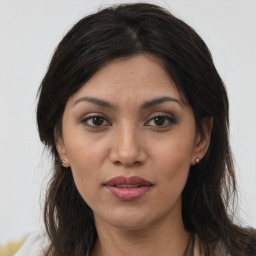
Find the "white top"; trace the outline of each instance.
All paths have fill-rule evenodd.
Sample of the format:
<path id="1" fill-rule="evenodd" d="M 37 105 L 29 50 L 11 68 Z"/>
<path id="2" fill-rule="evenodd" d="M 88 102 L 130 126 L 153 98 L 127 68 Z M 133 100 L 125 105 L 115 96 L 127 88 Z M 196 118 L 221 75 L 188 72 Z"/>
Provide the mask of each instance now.
<path id="1" fill-rule="evenodd" d="M 43 253 L 48 246 L 49 245 L 49 241 L 47 238 L 46 234 L 41 232 L 42 233 L 33 233 L 30 235 L 29 236 L 23 245 L 20 249 L 14 256 L 42 256 L 45 254 Z"/>

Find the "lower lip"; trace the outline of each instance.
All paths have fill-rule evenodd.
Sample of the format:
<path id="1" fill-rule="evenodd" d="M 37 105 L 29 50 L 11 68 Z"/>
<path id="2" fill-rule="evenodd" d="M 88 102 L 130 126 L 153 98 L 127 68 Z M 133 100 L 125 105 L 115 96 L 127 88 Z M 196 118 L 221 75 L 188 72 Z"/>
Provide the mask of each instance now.
<path id="1" fill-rule="evenodd" d="M 148 193 L 151 188 L 151 186 L 144 186 L 133 188 L 121 188 L 113 186 L 106 186 L 106 188 L 110 191 L 113 196 L 121 200 L 125 200 L 127 201 L 139 199 L 147 193 Z"/>

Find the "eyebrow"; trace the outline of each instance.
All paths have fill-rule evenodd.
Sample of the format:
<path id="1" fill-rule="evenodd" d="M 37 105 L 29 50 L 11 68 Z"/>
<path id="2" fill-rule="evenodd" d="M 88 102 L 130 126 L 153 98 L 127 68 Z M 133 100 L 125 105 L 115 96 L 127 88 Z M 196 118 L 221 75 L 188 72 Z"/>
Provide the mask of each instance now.
<path id="1" fill-rule="evenodd" d="M 146 102 L 142 104 L 140 108 L 142 109 L 146 109 L 154 106 L 157 105 L 164 103 L 169 101 L 177 103 L 181 106 L 181 102 L 178 99 L 170 97 L 159 97 L 161 98 L 157 98 Z"/>
<path id="2" fill-rule="evenodd" d="M 73 103 L 73 107 L 74 106 L 80 102 L 89 102 L 94 104 L 97 105 L 108 108 L 112 109 L 116 109 L 116 106 L 104 100 L 92 97 L 83 97 L 78 99 Z"/>
<path id="3" fill-rule="evenodd" d="M 112 109 L 117 109 L 117 107 L 109 102 L 104 100 L 92 97 L 80 97 L 82 98 L 78 98 L 73 104 L 73 106 L 81 102 L 88 102 L 104 107 Z M 143 110 L 169 101 L 174 102 L 180 105 L 181 105 L 181 102 L 177 99 L 170 97 L 162 97 L 154 99 L 147 101 L 140 106 L 140 109 Z"/>

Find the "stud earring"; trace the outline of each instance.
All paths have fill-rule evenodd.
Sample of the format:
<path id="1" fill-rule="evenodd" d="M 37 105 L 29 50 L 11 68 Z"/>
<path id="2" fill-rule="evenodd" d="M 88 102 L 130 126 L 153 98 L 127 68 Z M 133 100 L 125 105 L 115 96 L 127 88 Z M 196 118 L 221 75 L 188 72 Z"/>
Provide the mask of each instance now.
<path id="1" fill-rule="evenodd" d="M 198 156 L 197 156 L 195 160 L 195 163 L 198 164 L 199 164 L 200 160 Z"/>
<path id="2" fill-rule="evenodd" d="M 67 162 L 68 161 L 64 160 L 59 161 L 62 163 L 60 164 L 67 164 Z"/>

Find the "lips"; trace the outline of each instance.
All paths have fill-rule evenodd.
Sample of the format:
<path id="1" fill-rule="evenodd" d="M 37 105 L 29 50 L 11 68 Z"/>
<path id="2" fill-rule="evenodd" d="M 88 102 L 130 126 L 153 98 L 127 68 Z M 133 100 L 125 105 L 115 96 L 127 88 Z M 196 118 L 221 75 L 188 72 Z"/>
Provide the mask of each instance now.
<path id="1" fill-rule="evenodd" d="M 135 200 L 140 198 L 146 194 L 151 188 L 152 187 L 152 183 L 140 177 L 136 176 L 128 177 L 122 176 L 118 176 L 111 179 L 104 184 L 104 185 L 111 194 L 118 199 L 123 200 Z"/>

